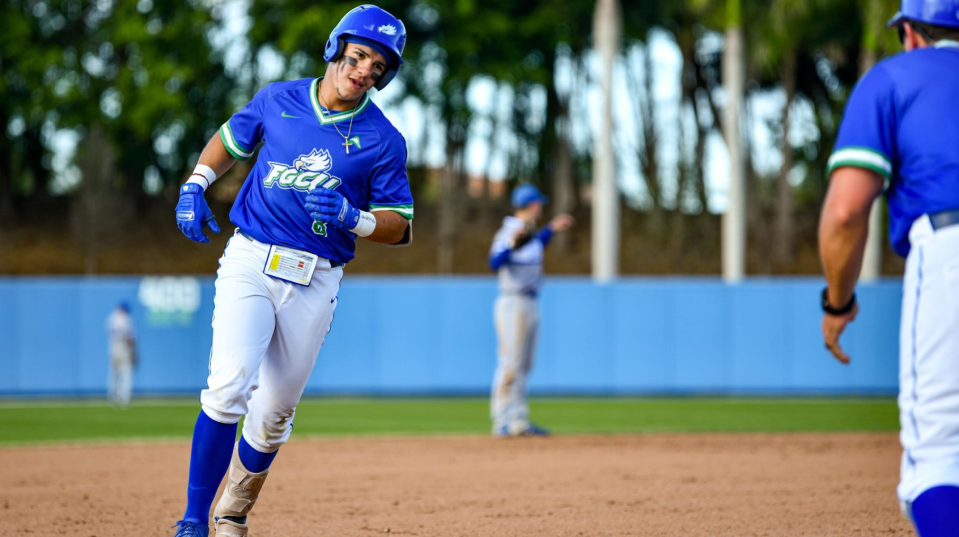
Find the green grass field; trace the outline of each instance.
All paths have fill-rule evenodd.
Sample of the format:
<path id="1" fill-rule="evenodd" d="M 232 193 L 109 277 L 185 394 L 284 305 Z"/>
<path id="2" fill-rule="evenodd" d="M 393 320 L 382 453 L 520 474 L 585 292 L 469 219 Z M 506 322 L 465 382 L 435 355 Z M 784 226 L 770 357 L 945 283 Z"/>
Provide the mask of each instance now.
<path id="1" fill-rule="evenodd" d="M 681 432 L 787 432 L 810 431 L 895 431 L 898 427 L 896 404 L 894 399 L 761 399 L 755 398 L 554 399 L 533 399 L 531 413 L 536 422 L 559 434 Z M 0 402 L 0 445 L 110 440 L 185 439 L 190 437 L 199 406 L 196 400 L 171 399 L 138 401 L 129 409 L 117 410 L 102 402 Z M 364 399 L 316 398 L 304 399 L 298 407 L 295 422 L 295 436 L 313 436 L 449 434 L 485 434 L 489 433 L 488 402 L 484 399 Z"/>

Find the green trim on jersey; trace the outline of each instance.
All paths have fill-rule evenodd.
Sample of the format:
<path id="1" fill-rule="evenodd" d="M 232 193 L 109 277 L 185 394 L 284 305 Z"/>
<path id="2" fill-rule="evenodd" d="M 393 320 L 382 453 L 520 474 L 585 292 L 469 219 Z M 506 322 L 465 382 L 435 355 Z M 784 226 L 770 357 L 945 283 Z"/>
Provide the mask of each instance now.
<path id="1" fill-rule="evenodd" d="M 385 211 L 393 211 L 407 219 L 412 221 L 414 212 L 412 204 L 404 205 L 382 205 L 370 204 L 370 212 Z"/>
<path id="2" fill-rule="evenodd" d="M 836 168 L 848 166 L 857 167 L 877 172 L 885 178 L 886 182 L 890 180 L 892 173 L 892 166 L 888 158 L 883 154 L 871 148 L 856 146 L 849 146 L 835 151 L 828 161 L 826 173 L 827 179 Z"/>
<path id="3" fill-rule="evenodd" d="M 321 125 L 325 125 L 339 122 L 350 119 L 363 112 L 369 105 L 371 101 L 368 93 L 364 93 L 359 104 L 353 110 L 342 112 L 335 112 L 328 115 L 319 103 L 318 94 L 319 81 L 323 78 L 321 77 L 313 80 L 310 86 L 310 99 L 316 116 Z"/>
<path id="4" fill-rule="evenodd" d="M 233 133 L 228 119 L 228 121 L 221 126 L 219 133 L 222 143 L 229 153 L 235 158 L 242 161 L 249 160 L 252 156 L 252 151 L 246 149 L 237 142 Z"/>

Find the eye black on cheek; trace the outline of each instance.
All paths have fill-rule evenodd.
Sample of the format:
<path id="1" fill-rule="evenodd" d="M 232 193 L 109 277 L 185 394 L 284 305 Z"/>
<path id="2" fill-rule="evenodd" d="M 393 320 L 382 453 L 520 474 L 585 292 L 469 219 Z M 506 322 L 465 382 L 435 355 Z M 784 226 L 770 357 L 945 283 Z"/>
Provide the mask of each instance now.
<path id="1" fill-rule="evenodd" d="M 344 61 L 349 65 L 353 67 L 355 67 L 358 65 L 358 61 L 355 57 L 349 56 L 344 56 Z"/>

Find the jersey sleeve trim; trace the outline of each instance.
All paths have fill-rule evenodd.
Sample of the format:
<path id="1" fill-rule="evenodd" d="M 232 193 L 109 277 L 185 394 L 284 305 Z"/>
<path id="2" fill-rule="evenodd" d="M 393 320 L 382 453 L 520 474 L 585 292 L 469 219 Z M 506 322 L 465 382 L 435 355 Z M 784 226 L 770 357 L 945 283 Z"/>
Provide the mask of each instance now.
<path id="1" fill-rule="evenodd" d="M 248 150 L 240 145 L 236 140 L 229 122 L 228 121 L 222 125 L 219 131 L 219 134 L 224 146 L 231 155 L 236 159 L 244 161 L 250 159 L 252 156 L 252 151 Z"/>
<path id="2" fill-rule="evenodd" d="M 833 171 L 839 167 L 852 166 L 874 171 L 883 176 L 887 181 L 891 178 L 892 170 L 892 165 L 887 157 L 883 154 L 871 148 L 851 146 L 842 148 L 834 152 L 828 161 L 826 175 L 830 176 Z"/>
<path id="3" fill-rule="evenodd" d="M 412 204 L 388 205 L 384 205 L 370 204 L 370 212 L 385 211 L 392 211 L 397 213 L 409 220 L 413 219 L 414 210 Z"/>

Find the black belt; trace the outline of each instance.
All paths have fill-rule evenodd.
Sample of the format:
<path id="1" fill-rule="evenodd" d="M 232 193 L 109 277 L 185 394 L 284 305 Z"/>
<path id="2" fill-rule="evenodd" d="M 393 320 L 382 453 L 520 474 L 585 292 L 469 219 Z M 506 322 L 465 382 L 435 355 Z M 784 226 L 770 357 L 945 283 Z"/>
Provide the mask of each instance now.
<path id="1" fill-rule="evenodd" d="M 959 209 L 954 209 L 931 214 L 930 213 L 929 217 L 933 230 L 938 230 L 955 224 L 959 224 Z"/>
<path id="2" fill-rule="evenodd" d="M 535 299 L 537 298 L 537 292 L 532 290 L 520 290 L 522 291 L 510 292 L 504 292 L 502 296 L 517 296 Z"/>
<path id="3" fill-rule="evenodd" d="M 239 234 L 243 237 L 253 242 L 258 242 L 253 237 L 241 229 L 238 229 Z M 339 262 L 334 261 L 329 259 L 331 268 L 335 268 L 344 266 L 346 264 Z"/>

